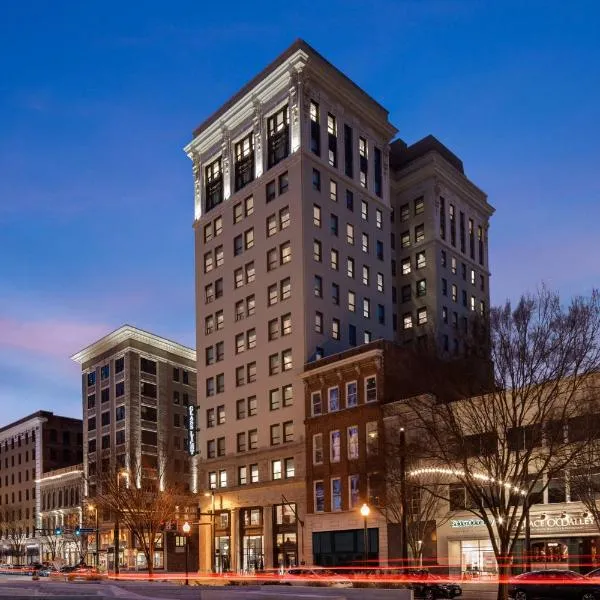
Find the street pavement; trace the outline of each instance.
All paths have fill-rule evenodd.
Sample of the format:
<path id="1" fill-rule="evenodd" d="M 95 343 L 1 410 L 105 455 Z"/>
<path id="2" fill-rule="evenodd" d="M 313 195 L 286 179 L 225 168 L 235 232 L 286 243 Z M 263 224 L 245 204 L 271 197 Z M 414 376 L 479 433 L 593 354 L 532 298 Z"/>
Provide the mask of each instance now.
<path id="1" fill-rule="evenodd" d="M 293 586 L 229 586 L 225 587 L 185 586 L 180 583 L 107 581 L 99 582 L 70 582 L 42 580 L 33 582 L 30 577 L 2 576 L 0 580 L 0 598 L 12 598 L 16 600 L 28 598 L 49 598 L 53 600 L 99 600 L 103 599 L 126 600 L 275 600 L 281 598 L 291 600 L 408 600 L 409 596 L 404 590 L 361 589 L 346 589 Z M 464 583 L 462 600 L 494 600 L 496 593 L 495 585 L 488 583 Z"/>

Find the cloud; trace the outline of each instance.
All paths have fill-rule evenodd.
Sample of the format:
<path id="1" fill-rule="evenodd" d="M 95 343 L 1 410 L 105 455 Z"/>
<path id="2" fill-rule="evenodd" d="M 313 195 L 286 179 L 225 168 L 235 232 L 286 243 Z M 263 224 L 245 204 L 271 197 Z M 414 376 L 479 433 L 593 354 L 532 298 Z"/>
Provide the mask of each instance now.
<path id="1" fill-rule="evenodd" d="M 102 324 L 56 319 L 26 321 L 13 318 L 0 318 L 0 348 L 4 348 L 29 351 L 56 358 L 66 358 L 111 331 L 112 327 Z"/>

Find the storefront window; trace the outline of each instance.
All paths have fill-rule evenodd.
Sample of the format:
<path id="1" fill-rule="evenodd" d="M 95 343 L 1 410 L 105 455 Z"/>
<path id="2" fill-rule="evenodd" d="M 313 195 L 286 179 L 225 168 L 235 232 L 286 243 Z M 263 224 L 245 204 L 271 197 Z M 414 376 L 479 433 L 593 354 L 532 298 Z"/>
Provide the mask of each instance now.
<path id="1" fill-rule="evenodd" d="M 242 554 L 242 568 L 244 572 L 248 572 L 250 573 L 264 569 L 263 539 L 263 535 L 243 535 Z"/>
<path id="2" fill-rule="evenodd" d="M 451 571 L 456 571 L 460 564 L 460 575 L 469 578 L 476 578 L 483 573 L 496 573 L 497 569 L 497 565 L 491 542 L 488 538 L 484 540 L 476 540 L 454 541 L 449 542 L 449 559 Z"/>

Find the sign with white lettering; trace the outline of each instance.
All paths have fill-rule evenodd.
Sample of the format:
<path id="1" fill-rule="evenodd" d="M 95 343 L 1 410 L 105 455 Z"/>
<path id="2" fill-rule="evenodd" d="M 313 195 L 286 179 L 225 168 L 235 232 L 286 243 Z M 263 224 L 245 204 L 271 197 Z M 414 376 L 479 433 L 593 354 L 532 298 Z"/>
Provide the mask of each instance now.
<path id="1" fill-rule="evenodd" d="M 188 412 L 187 427 L 188 433 L 187 448 L 189 456 L 193 456 L 197 454 L 196 436 L 197 428 L 197 407 L 194 405 L 188 405 Z"/>
<path id="2" fill-rule="evenodd" d="M 483 520 L 478 518 L 468 518 L 466 519 L 455 519 L 450 521 L 451 528 L 463 528 L 483 526 L 484 524 Z"/>
<path id="3" fill-rule="evenodd" d="M 566 517 L 547 515 L 532 515 L 531 522 L 531 529 L 549 529 L 557 531 L 564 530 L 579 530 L 594 526 L 594 519 L 590 516 L 571 516 L 567 515 Z"/>

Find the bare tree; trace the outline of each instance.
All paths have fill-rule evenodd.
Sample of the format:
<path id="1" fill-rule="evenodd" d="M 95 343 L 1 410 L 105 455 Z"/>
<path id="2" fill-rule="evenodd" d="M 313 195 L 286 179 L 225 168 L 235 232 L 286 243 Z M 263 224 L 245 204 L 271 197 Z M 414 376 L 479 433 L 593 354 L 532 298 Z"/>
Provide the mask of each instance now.
<path id="1" fill-rule="evenodd" d="M 21 564 L 21 559 L 26 555 L 26 549 L 27 531 L 21 518 L 23 515 L 23 509 L 19 506 L 6 510 L 5 519 L 2 525 L 5 533 L 5 537 L 10 549 L 10 554 L 17 564 Z"/>
<path id="2" fill-rule="evenodd" d="M 449 518 L 449 514 L 444 515 L 443 510 L 445 503 L 443 499 L 446 485 L 440 479 L 435 483 L 435 477 L 422 475 L 408 478 L 404 483 L 404 492 L 406 499 L 406 529 L 407 543 L 415 565 L 422 565 L 423 552 L 426 538 L 434 531 L 436 527 L 444 524 Z M 401 476 L 398 466 L 392 458 L 386 469 L 386 487 L 385 498 L 382 508 L 388 522 L 401 524 L 403 510 Z M 419 465 L 414 461 L 407 465 L 407 470 L 411 471 Z"/>
<path id="3" fill-rule="evenodd" d="M 515 308 L 509 302 L 491 311 L 488 339 L 494 371 L 494 384 L 486 394 L 468 394 L 468 379 L 462 382 L 461 399 L 456 401 L 456 388 L 447 394 L 424 394 L 395 404 L 394 410 L 412 436 L 418 439 L 426 451 L 425 457 L 432 474 L 447 473 L 447 484 L 454 482 L 464 491 L 463 508 L 482 520 L 488 532 L 498 565 L 499 581 L 498 600 L 505 600 L 507 596 L 509 566 L 515 545 L 522 532 L 529 497 L 545 488 L 550 480 L 563 475 L 585 444 L 584 437 L 576 432 L 595 409 L 593 401 L 600 361 L 600 297 L 595 290 L 589 298 L 575 297 L 566 308 L 561 305 L 558 294 L 543 287 L 535 294 L 522 296 Z M 458 488 L 444 487 L 445 492 L 440 494 L 437 477 L 433 486 L 422 485 L 430 493 L 456 505 Z"/>
<path id="4" fill-rule="evenodd" d="M 38 537 L 40 540 L 42 545 L 46 550 L 49 554 L 50 562 L 54 562 L 61 553 L 64 539 L 62 535 L 56 535 L 46 532 L 46 530 L 41 530 L 42 532 Z"/>
<path id="5" fill-rule="evenodd" d="M 146 558 L 149 576 L 152 576 L 154 568 L 154 552 L 161 536 L 164 523 L 175 518 L 176 508 L 181 502 L 183 491 L 173 486 L 160 489 L 156 471 L 152 472 L 153 477 L 147 478 L 148 471 L 140 465 L 130 466 L 124 479 L 120 472 L 112 472 L 103 478 L 96 500 L 99 507 L 109 510 L 114 514 L 118 516 L 121 526 L 129 530 Z"/>

